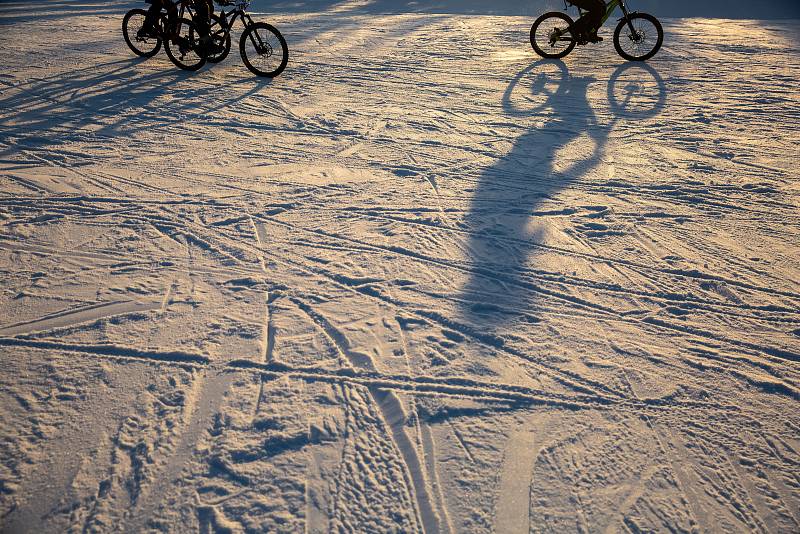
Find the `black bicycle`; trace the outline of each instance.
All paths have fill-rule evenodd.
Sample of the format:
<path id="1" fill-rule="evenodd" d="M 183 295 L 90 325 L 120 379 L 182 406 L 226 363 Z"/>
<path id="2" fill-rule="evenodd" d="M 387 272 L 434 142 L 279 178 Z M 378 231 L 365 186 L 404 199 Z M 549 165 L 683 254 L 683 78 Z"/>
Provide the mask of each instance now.
<path id="1" fill-rule="evenodd" d="M 211 27 L 211 34 L 213 42 L 221 46 L 219 52 L 208 56 L 208 61 L 217 63 L 225 59 L 231 50 L 231 40 L 230 33 L 236 20 L 240 19 L 245 28 L 240 37 L 239 43 L 240 55 L 246 67 L 256 75 L 271 78 L 279 75 L 284 70 L 288 63 L 288 47 L 286 41 L 280 32 L 270 24 L 263 22 L 255 22 L 246 11 L 250 4 L 250 0 L 214 0 L 221 7 L 233 7 L 231 11 L 226 12 L 222 10 L 219 15 L 212 16 Z"/>
<path id="2" fill-rule="evenodd" d="M 624 15 L 619 20 L 613 35 L 614 46 L 619 55 L 630 61 L 644 61 L 654 56 L 662 46 L 664 34 L 661 24 L 655 17 L 649 14 L 629 11 L 624 0 L 611 0 L 607 5 L 601 24 L 605 22 L 618 6 Z M 567 14 L 560 12 L 549 12 L 540 16 L 533 24 L 530 31 L 530 41 L 534 51 L 542 57 L 554 59 L 563 57 L 570 53 L 576 45 L 584 45 L 589 42 L 575 30 L 575 22 Z M 579 16 L 584 13 L 578 8 Z M 566 9 L 568 0 L 565 0 Z"/>
<path id="3" fill-rule="evenodd" d="M 136 8 L 127 12 L 122 21 L 122 30 L 125 41 L 130 49 L 137 55 L 143 57 L 151 57 L 157 54 L 163 43 L 167 55 L 172 62 L 181 69 L 193 71 L 199 69 L 205 64 L 207 57 L 198 51 L 202 50 L 200 35 L 194 22 L 190 19 L 183 16 L 187 13 L 193 17 L 190 5 L 190 0 L 181 0 L 173 7 L 179 10 L 174 21 L 174 26 L 171 27 L 169 13 L 162 10 L 154 25 L 152 32 L 142 32 L 147 14 L 147 10 Z"/>

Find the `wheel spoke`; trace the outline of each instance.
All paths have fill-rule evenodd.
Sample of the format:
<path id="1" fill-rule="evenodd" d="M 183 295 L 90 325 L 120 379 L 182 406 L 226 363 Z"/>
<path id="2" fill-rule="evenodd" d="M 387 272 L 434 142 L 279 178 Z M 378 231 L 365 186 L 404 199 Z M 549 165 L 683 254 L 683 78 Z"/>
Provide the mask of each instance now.
<path id="1" fill-rule="evenodd" d="M 252 64 L 261 70 L 268 71 L 273 70 L 280 63 L 281 59 L 274 54 L 274 48 L 270 43 L 270 37 L 274 38 L 274 42 L 278 40 L 271 33 L 264 29 L 258 30 L 251 33 L 246 45 L 247 54 Z"/>

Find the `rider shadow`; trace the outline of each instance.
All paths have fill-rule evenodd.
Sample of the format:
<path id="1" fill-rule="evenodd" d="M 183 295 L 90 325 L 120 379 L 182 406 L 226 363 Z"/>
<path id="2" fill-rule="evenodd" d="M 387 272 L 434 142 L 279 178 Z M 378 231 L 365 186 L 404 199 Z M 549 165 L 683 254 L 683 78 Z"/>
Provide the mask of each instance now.
<path id="1" fill-rule="evenodd" d="M 610 78 L 608 89 L 609 107 L 614 117 L 608 124 L 599 124 L 586 92 L 595 78 L 571 75 L 562 61 L 541 60 L 521 71 L 509 85 L 503 97 L 503 108 L 508 117 L 521 117 L 537 113 L 544 121 L 518 138 L 510 152 L 480 176 L 464 225 L 471 233 L 467 248 L 471 256 L 471 270 L 467 281 L 459 295 L 462 317 L 489 333 L 509 322 L 538 322 L 530 304 L 537 296 L 548 292 L 536 280 L 537 269 L 531 263 L 532 255 L 546 239 L 551 227 L 547 220 L 561 216 L 570 216 L 578 211 L 578 206 L 565 205 L 556 197 L 560 192 L 583 179 L 601 162 L 610 132 L 620 119 L 640 119 L 654 116 L 663 108 L 666 96 L 664 84 L 657 72 L 646 64 L 627 64 L 617 69 Z M 631 105 L 638 95 L 637 82 L 626 83 L 626 72 L 633 68 L 642 69 L 654 80 L 657 87 L 644 96 L 644 104 Z M 515 103 L 524 99 L 515 93 L 524 81 L 529 81 L 533 99 L 541 103 L 534 110 L 520 111 Z"/>

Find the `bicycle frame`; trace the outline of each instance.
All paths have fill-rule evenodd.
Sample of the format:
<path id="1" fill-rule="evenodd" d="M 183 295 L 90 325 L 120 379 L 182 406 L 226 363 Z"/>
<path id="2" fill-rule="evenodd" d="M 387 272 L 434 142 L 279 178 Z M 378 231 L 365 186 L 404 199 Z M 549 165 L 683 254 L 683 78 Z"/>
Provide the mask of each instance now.
<path id="1" fill-rule="evenodd" d="M 247 28 L 255 23 L 248 13 L 247 13 L 240 7 L 236 7 L 227 13 L 222 8 L 219 16 L 226 32 L 230 32 L 237 18 L 241 19 L 243 25 Z M 255 48 L 259 50 L 263 48 L 264 44 L 257 32 L 251 32 L 250 36 L 250 40 Z M 229 22 L 227 17 L 232 14 L 232 17 Z"/>
<path id="2" fill-rule="evenodd" d="M 627 17 L 629 12 L 628 13 L 627 7 L 624 0 L 613 0 L 607 4 L 606 11 L 601 21 L 601 25 L 605 23 L 617 7 L 621 9 L 624 17 Z"/>
<path id="3" fill-rule="evenodd" d="M 219 14 L 223 28 L 226 33 L 230 33 L 237 18 L 241 19 L 243 25 L 247 28 L 255 23 L 248 13 L 247 14 L 243 8 L 236 6 L 231 11 L 225 12 L 223 7 Z M 190 0 L 180 0 L 180 8 L 178 20 L 183 16 L 184 10 L 188 11 L 194 18 L 194 13 L 191 7 Z M 255 42 L 253 35 L 250 38 L 254 46 L 258 48 L 265 46 L 257 34 L 255 36 L 259 42 Z"/>
<path id="4" fill-rule="evenodd" d="M 625 0 L 612 0 L 606 4 L 606 10 L 601 20 L 601 26 L 609 19 L 611 15 L 618 6 L 623 13 L 623 17 L 618 20 L 626 19 L 631 12 L 629 12 L 625 3 Z M 581 8 L 576 6 L 581 17 L 585 13 Z M 634 31 L 634 27 L 630 26 L 631 31 Z M 565 6 L 567 1 L 565 0 Z"/>
<path id="5" fill-rule="evenodd" d="M 224 26 L 225 31 L 230 31 L 232 28 L 237 18 L 241 19 L 243 25 L 247 27 L 255 23 L 250 16 L 245 11 L 238 7 L 237 7 L 226 13 L 222 8 L 219 15 Z M 232 15 L 232 18 L 228 19 L 228 15 Z"/>

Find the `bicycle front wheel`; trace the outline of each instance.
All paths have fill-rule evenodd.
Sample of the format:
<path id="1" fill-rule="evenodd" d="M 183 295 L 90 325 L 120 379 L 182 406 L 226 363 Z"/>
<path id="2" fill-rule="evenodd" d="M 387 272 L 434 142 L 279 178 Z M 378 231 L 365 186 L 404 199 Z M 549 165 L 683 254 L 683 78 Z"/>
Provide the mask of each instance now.
<path id="1" fill-rule="evenodd" d="M 181 69 L 191 71 L 195 71 L 201 68 L 206 62 L 205 57 L 200 54 L 201 47 L 200 36 L 195 24 L 191 20 L 184 18 L 177 20 L 177 36 L 173 39 L 166 39 L 165 50 L 169 58 L 175 65 Z"/>
<path id="2" fill-rule="evenodd" d="M 242 34 L 240 40 L 240 53 L 245 66 L 256 75 L 272 78 L 280 74 L 285 68 L 288 62 L 288 47 L 284 38 L 278 30 L 267 23 L 260 22 L 250 25 Z"/>
<path id="3" fill-rule="evenodd" d="M 663 42 L 663 29 L 660 23 L 654 16 L 644 13 L 632 13 L 620 21 L 615 30 L 613 38 L 615 49 L 621 57 L 630 61 L 644 61 L 654 56 L 660 48 Z"/>
<path id="4" fill-rule="evenodd" d="M 144 24 L 147 13 L 144 9 L 132 9 L 125 14 L 122 23 L 122 30 L 124 39 L 129 48 L 137 55 L 143 57 L 152 57 L 158 52 L 161 46 L 162 42 L 159 37 L 138 35 Z M 151 33 L 156 34 L 156 29 L 154 26 Z"/>
<path id="5" fill-rule="evenodd" d="M 549 12 L 540 16 L 533 24 L 530 31 L 530 42 L 535 52 L 544 58 L 553 59 L 563 58 L 573 50 L 576 44 L 571 32 L 567 29 L 573 25 L 573 20 L 566 14 L 559 12 Z"/>

